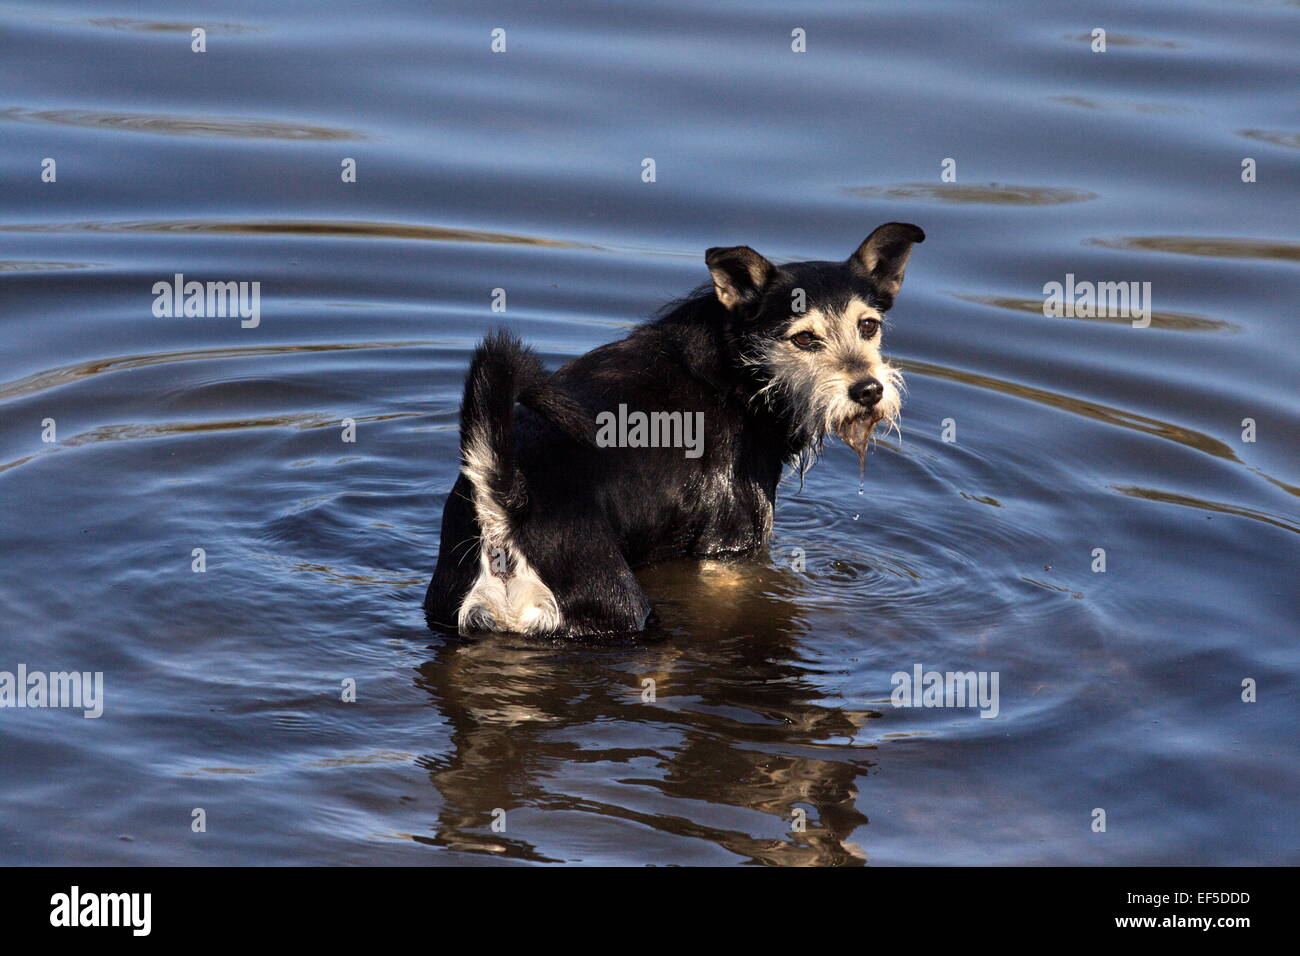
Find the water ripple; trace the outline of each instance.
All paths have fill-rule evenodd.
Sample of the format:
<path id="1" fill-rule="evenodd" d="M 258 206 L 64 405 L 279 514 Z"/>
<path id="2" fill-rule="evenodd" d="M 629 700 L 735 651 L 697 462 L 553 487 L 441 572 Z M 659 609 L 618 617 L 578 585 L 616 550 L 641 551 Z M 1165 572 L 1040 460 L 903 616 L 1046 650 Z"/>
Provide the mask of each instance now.
<path id="1" fill-rule="evenodd" d="M 1182 255 L 1234 259 L 1263 259 L 1283 261 L 1300 261 L 1300 243 L 1277 240 L 1233 237 L 1161 236 L 1137 236 L 1109 239 L 1095 238 L 1087 240 L 1083 244 L 1111 249 L 1169 253 Z"/>
<path id="2" fill-rule="evenodd" d="M 1239 135 L 1259 141 L 1292 149 L 1300 149 L 1300 133 L 1293 131 L 1286 131 L 1251 129 L 1239 130 Z"/>
<path id="3" fill-rule="evenodd" d="M 579 244 L 561 240 L 479 230 L 393 222 L 350 220 L 104 220 L 92 221 L 0 224 L 0 232 L 41 232 L 178 233 L 341 237 L 348 238 L 376 238 L 457 242 L 515 244 L 561 247 L 571 247 Z"/>
<path id="4" fill-rule="evenodd" d="M 235 35 L 247 33 L 258 32 L 258 28 L 236 23 L 218 22 L 187 23 L 147 20 L 125 17 L 94 17 L 64 22 L 76 23 L 109 30 L 132 32 L 190 34 L 194 28 L 201 27 L 210 35 Z"/>
<path id="5" fill-rule="evenodd" d="M 1002 184 L 998 183 L 968 184 L 899 183 L 897 184 L 844 188 L 844 192 L 855 196 L 893 200 L 961 204 L 1028 206 L 1055 205 L 1087 201 L 1097 198 L 1097 194 L 1080 189 Z"/>
<path id="6" fill-rule="evenodd" d="M 1106 423 L 1138 431 L 1178 443 L 1216 457 L 1238 463 L 1242 462 L 1228 445 L 1201 432 L 1121 409 L 991 376 L 912 359 L 896 359 L 904 370 L 946 379 L 1015 396 Z"/>
<path id="7" fill-rule="evenodd" d="M 1168 330 L 1194 332 L 1241 332 L 1240 327 L 1227 321 L 1193 314 L 1168 311 L 1151 311 L 1150 316 L 1151 327 Z M 1021 298 L 1005 296 L 951 293 L 957 298 L 967 302 L 1025 313 L 1043 317 L 1043 299 Z M 1093 316 L 1062 316 L 1067 318 L 1129 325 L 1133 321 L 1130 317 L 1097 315 Z"/>
<path id="8" fill-rule="evenodd" d="M 1188 107 L 1146 102 L 1132 102 L 1104 101 L 1075 95 L 1049 97 L 1050 101 L 1090 110 L 1132 112 L 1151 114 L 1182 114 L 1195 112 Z"/>
<path id="9" fill-rule="evenodd" d="M 1173 41 L 1157 39 L 1107 31 L 1105 39 L 1107 46 L 1148 47 L 1167 49 L 1180 48 L 1180 44 Z M 1094 39 L 1090 33 L 1068 34 L 1061 38 L 1068 41 L 1081 42 L 1091 44 Z"/>
<path id="10" fill-rule="evenodd" d="M 249 139 L 314 140 L 338 141 L 367 139 L 361 134 L 353 130 L 280 121 L 269 119 L 144 113 L 67 108 L 63 109 L 33 109 L 21 107 L 0 108 L 0 120 L 33 123 L 43 123 L 85 128 L 160 135 Z"/>
<path id="11" fill-rule="evenodd" d="M 1177 505 L 1241 517 L 1263 522 L 1285 530 L 1300 534 L 1300 526 L 1278 516 L 1259 510 L 1213 501 L 1192 496 L 1143 487 L 1114 485 L 1113 489 L 1126 496 Z"/>
<path id="12" fill-rule="evenodd" d="M 432 341 L 382 341 L 376 342 L 305 344 L 192 349 L 93 359 L 44 370 L 0 385 L 0 401 L 59 387 L 96 375 L 123 370 L 183 362 L 263 356 L 276 356 L 289 353 L 377 349 L 395 349 L 439 344 Z"/>
<path id="13" fill-rule="evenodd" d="M 61 261 L 12 260 L 0 260 L 0 272 L 40 272 L 58 270 L 67 270 L 97 267 L 104 267 L 104 263 L 88 263 Z"/>

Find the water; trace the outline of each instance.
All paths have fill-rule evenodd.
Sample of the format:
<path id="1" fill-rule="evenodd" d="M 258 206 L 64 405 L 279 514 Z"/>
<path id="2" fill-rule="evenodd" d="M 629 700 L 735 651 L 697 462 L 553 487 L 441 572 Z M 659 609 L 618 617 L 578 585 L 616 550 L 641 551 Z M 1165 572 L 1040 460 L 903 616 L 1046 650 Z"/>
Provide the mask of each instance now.
<path id="1" fill-rule="evenodd" d="M 1 541 L 0 669 L 103 671 L 105 716 L 62 710 L 0 710 L 0 860 L 9 863 L 613 863 L 617 864 L 1300 863 L 1297 758 L 1297 226 L 1296 4 L 1261 2 L 730 4 L 223 3 L 200 55 L 171 4 L 6 3 L 0 10 L 5 80 L 0 116 Z M 703 248 L 744 242 L 777 259 L 844 257 L 886 220 L 918 222 L 930 237 L 914 253 L 886 346 L 909 373 L 902 432 L 871 453 L 861 496 L 856 454 L 836 442 L 805 481 L 783 485 L 771 552 L 742 562 L 675 562 L 640 574 L 665 626 L 636 645 L 551 647 L 504 636 L 460 643 L 427 631 L 418 606 L 437 555 L 437 520 L 456 471 L 456 411 L 469 350 L 502 318 L 556 365 L 605 341 L 704 278 Z M 892 708 L 891 675 L 915 667 L 999 674 L 1000 710 Z M 1151 282 L 1152 322 L 1043 316 L 1043 284 L 1076 280 Z M 261 320 L 153 317 L 153 283 L 186 279 L 261 282 Z M 507 29 L 507 53 L 490 53 L 491 28 Z M 1090 51 L 1095 26 L 1108 28 L 1108 52 Z M 790 52 L 793 28 L 806 28 L 808 53 Z M 956 159 L 957 183 L 939 182 L 943 159 Z M 57 182 L 41 182 L 43 158 L 57 160 Z"/>

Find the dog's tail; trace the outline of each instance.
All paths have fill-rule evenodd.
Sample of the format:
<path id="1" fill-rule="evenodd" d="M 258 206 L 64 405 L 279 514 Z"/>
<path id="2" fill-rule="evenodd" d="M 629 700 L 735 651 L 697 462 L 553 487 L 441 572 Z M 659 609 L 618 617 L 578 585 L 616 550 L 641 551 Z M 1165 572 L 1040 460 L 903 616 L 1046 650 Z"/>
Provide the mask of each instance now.
<path id="1" fill-rule="evenodd" d="M 516 402 L 529 408 L 575 439 L 586 444 L 594 444 L 592 420 L 577 401 L 553 385 L 536 354 L 507 330 L 495 330 L 476 348 L 467 377 L 461 411 L 461 449 L 463 469 L 475 490 L 475 505 L 486 537 L 504 538 L 511 520 L 527 503 L 527 485 L 515 462 L 513 432 Z"/>
<path id="2" fill-rule="evenodd" d="M 470 485 L 472 503 L 480 530 L 479 572 L 457 611 L 460 631 L 491 630 L 542 632 L 557 628 L 562 616 L 555 597 L 517 545 L 513 534 L 528 502 L 527 482 L 515 459 L 514 432 L 516 402 L 524 405 L 575 439 L 594 445 L 592 422 L 577 401 L 554 385 L 535 354 L 511 334 L 501 329 L 488 335 L 475 351 L 467 377 L 461 411 L 461 451 L 463 472 Z"/>

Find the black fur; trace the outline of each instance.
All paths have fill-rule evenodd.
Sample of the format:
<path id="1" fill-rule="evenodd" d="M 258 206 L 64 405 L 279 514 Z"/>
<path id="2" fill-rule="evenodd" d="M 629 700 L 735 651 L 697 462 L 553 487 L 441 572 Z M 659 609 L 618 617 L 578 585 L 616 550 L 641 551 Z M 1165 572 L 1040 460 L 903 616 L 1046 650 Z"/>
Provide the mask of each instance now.
<path id="1" fill-rule="evenodd" d="M 746 247 L 708 250 L 707 260 L 716 281 L 672 305 L 622 340 L 599 347 L 548 375 L 534 354 L 504 330 L 489 335 L 475 352 L 467 378 L 461 414 L 462 454 L 471 435 L 487 434 L 496 464 L 490 479 L 492 494 L 508 513 L 511 542 L 555 596 L 563 622 L 551 635 L 561 637 L 641 631 L 652 613 L 631 569 L 668 558 L 728 554 L 762 547 L 768 539 L 782 469 L 822 438 L 795 429 L 793 410 L 752 400 L 764 383 L 761 371 L 739 360 L 764 340 L 780 334 L 790 319 L 790 291 L 802 287 L 810 305 L 837 306 L 856 294 L 883 310 L 891 303 L 903 270 L 888 268 L 924 237 L 917 227 L 891 223 L 872 234 L 883 238 L 864 259 L 870 239 L 846 262 L 807 262 L 775 267 Z M 456 630 L 458 609 L 479 573 L 479 527 L 468 478 L 460 474 L 443 512 L 440 556 L 423 604 L 432 627 Z M 704 413 L 702 457 L 686 458 L 681 448 L 598 448 L 594 440 L 596 415 L 624 404 L 632 410 Z M 732 303 L 726 308 L 715 287 Z"/>

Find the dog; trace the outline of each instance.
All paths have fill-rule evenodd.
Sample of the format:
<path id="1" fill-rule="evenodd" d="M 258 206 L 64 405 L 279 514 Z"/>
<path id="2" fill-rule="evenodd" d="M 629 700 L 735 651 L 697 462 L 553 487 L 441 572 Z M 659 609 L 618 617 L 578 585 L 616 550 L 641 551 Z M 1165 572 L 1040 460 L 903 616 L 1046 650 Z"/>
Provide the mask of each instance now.
<path id="1" fill-rule="evenodd" d="M 443 512 L 439 556 L 423 605 L 430 627 L 462 634 L 505 632 L 559 639 L 635 634 L 653 623 L 652 609 L 632 569 L 669 558 L 730 555 L 762 548 L 771 535 L 778 482 L 787 466 L 806 472 L 830 434 L 839 435 L 863 459 L 875 428 L 896 426 L 903 396 L 902 376 L 880 353 L 885 316 L 898 294 L 912 247 L 926 238 L 917 225 L 890 222 L 874 230 L 847 260 L 774 264 L 747 246 L 708 249 L 704 258 L 712 280 L 669 306 L 621 340 L 601 346 L 549 374 L 533 352 L 505 330 L 491 333 L 476 349 L 467 374 L 460 414 L 461 469 Z"/>

